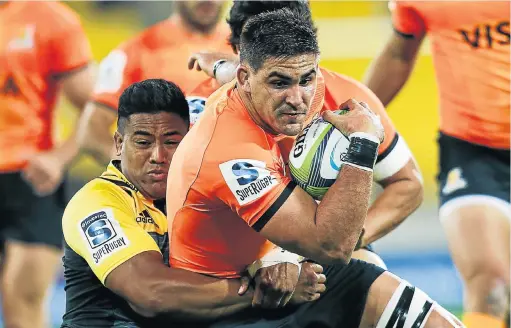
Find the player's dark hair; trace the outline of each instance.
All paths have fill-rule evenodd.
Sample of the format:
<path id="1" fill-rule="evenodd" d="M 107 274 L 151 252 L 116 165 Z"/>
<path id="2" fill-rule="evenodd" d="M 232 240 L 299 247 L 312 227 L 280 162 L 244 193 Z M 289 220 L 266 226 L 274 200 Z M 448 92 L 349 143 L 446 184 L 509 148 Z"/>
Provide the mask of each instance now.
<path id="1" fill-rule="evenodd" d="M 300 55 L 309 54 L 320 55 L 316 32 L 310 19 L 305 18 L 286 8 L 261 13 L 249 19 L 243 28 L 240 41 L 240 62 L 248 64 L 253 70 L 257 71 L 263 64 L 269 58 L 283 59 Z"/>
<path id="2" fill-rule="evenodd" d="M 125 124 L 129 119 L 130 115 L 142 113 L 158 113 L 162 112 L 175 113 L 184 120 L 188 125 L 190 120 L 188 103 L 181 89 L 174 83 L 161 79 L 148 79 L 143 81 L 132 84 L 124 90 L 119 99 L 118 114 L 118 118 L 117 122 L 119 132 L 123 132 Z"/>
<path id="3" fill-rule="evenodd" d="M 284 8 L 287 8 L 301 16 L 312 21 L 311 13 L 308 0 L 278 1 L 267 0 L 263 1 L 239 0 L 235 0 L 230 10 L 229 17 L 227 21 L 230 27 L 231 33 L 228 40 L 228 42 L 236 53 L 236 48 L 240 43 L 240 39 L 243 27 L 249 18 L 267 11 L 273 11 Z"/>

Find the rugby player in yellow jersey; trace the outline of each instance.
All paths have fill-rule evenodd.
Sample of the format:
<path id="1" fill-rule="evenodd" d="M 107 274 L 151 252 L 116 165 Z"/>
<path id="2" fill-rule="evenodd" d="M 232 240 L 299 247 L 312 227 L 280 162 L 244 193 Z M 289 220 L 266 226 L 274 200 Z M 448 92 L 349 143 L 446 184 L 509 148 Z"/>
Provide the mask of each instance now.
<path id="1" fill-rule="evenodd" d="M 65 238 L 64 272 L 66 285 L 66 307 L 62 327 L 157 327 L 171 323 L 195 320 L 206 321 L 234 313 L 253 304 L 268 307 L 283 305 L 282 298 L 290 299 L 290 304 L 316 300 L 325 288 L 321 265 L 307 263 L 300 266 L 282 259 L 280 264 L 268 266 L 263 264 L 256 277 L 256 290 L 245 292 L 249 285 L 245 280 L 240 291 L 240 280 L 225 280 L 168 267 L 169 245 L 165 207 L 168 169 L 175 150 L 189 128 L 189 115 L 188 104 L 182 92 L 175 84 L 162 80 L 146 80 L 127 87 L 120 98 L 118 112 L 118 127 L 114 137 L 118 161 L 112 161 L 105 172 L 82 188 L 69 203 L 65 211 L 62 224 Z M 180 327 L 196 327 L 202 324 L 189 322 L 176 325 Z"/>

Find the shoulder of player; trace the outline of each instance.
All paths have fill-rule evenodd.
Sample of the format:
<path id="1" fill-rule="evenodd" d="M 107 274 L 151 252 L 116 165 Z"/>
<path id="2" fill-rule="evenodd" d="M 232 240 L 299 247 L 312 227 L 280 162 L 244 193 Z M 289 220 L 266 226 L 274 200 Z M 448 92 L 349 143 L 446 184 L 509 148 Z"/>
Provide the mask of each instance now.
<path id="1" fill-rule="evenodd" d="M 192 98 L 194 97 L 199 98 L 206 99 L 210 96 L 217 90 L 221 87 L 219 86 L 218 82 L 213 78 L 209 77 L 204 80 L 195 86 L 191 91 L 187 92 L 187 98 Z"/>
<path id="2" fill-rule="evenodd" d="M 349 76 L 341 74 L 322 68 L 320 69 L 323 76 L 326 89 L 330 92 L 332 96 L 336 98 L 336 102 L 342 103 L 350 98 L 354 98 L 359 101 L 367 102 L 374 111 L 380 111 L 384 110 L 384 106 L 376 95 L 369 88 L 359 81 Z"/>
<path id="3" fill-rule="evenodd" d="M 31 10 L 38 13 L 38 17 L 40 17 L 42 23 L 44 23 L 45 28 L 49 30 L 62 29 L 66 29 L 72 26 L 81 26 L 81 20 L 79 15 L 67 5 L 60 2 L 48 1 L 38 1 L 31 3 Z"/>
<path id="4" fill-rule="evenodd" d="M 85 211 L 90 212 L 106 207 L 125 207 L 132 208 L 130 194 L 120 186 L 106 180 L 100 178 L 96 178 L 89 182 L 78 191 L 71 199 L 66 207 L 63 220 L 66 220 L 66 213 L 73 213 L 73 218 L 76 212 L 81 212 Z"/>

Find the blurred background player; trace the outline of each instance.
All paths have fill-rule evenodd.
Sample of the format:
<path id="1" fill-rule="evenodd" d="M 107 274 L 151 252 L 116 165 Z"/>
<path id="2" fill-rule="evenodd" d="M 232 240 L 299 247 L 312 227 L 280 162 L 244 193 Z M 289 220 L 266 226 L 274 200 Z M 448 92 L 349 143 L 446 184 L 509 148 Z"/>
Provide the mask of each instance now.
<path id="1" fill-rule="evenodd" d="M 490 1 L 462 1 L 442 2 L 390 1 L 392 19 L 395 31 L 379 56 L 371 66 L 366 80 L 367 84 L 386 105 L 390 103 L 406 82 L 413 68 L 420 46 L 426 35 L 431 39 L 433 56 L 440 96 L 440 134 L 438 140 L 440 152 L 440 171 L 438 177 L 438 186 L 440 197 L 440 219 L 445 231 L 452 257 L 464 281 L 464 321 L 468 328 L 499 328 L 504 326 L 505 313 L 509 310 L 510 262 L 510 98 L 510 2 Z"/>
<path id="2" fill-rule="evenodd" d="M 2 215 L 0 233 L 5 248 L 2 260 L 2 304 L 5 327 L 45 327 L 45 298 L 48 288 L 54 281 L 56 272 L 61 265 L 62 234 L 61 219 L 65 203 L 62 181 L 66 168 L 79 150 L 73 136 L 61 145 L 55 145 L 52 141 L 54 105 L 61 90 L 76 108 L 83 108 L 92 91 L 93 77 L 90 48 L 78 16 L 63 4 L 52 2 L 13 2 L 0 2 L 0 211 Z"/>
<path id="3" fill-rule="evenodd" d="M 148 28 L 138 35 L 124 43 L 112 52 L 101 62 L 93 96 L 85 111 L 80 123 L 82 128 L 79 136 L 81 145 L 97 159 L 105 165 L 111 159 L 113 143 L 110 129 L 116 118 L 116 110 L 119 96 L 126 87 L 135 82 L 150 78 L 162 78 L 176 83 L 186 94 L 189 88 L 194 87 L 203 77 L 201 73 L 187 71 L 187 65 L 188 59 L 191 54 L 203 48 L 226 52 L 230 49 L 227 43 L 228 27 L 221 20 L 224 1 L 174 1 L 175 12 L 167 19 Z M 192 110 L 191 125 L 195 120 L 195 114 Z"/>
<path id="4" fill-rule="evenodd" d="M 382 193 L 374 201 L 369 210 L 361 243 L 354 254 L 355 258 L 362 259 L 386 268 L 382 260 L 373 250 L 370 244 L 391 232 L 413 212 L 420 204 L 422 200 L 422 191 L 421 176 L 411 153 L 402 137 L 398 134 L 380 101 L 369 89 L 357 81 L 347 76 L 336 73 L 321 67 L 318 73 L 318 87 L 312 105 L 316 113 L 320 110 L 332 110 L 337 108 L 347 99 L 351 97 L 367 103 L 371 109 L 380 115 L 385 128 L 386 139 L 384 143 L 380 146 L 378 160 L 375 170 L 375 180 L 384 188 Z M 242 27 L 250 17 L 266 11 L 271 11 L 286 7 L 301 16 L 311 18 L 311 14 L 308 1 L 240 1 L 236 0 L 230 10 L 228 22 L 231 32 L 229 39 L 233 52 L 238 54 Z M 201 97 L 207 97 L 215 91 L 218 85 L 233 79 L 237 67 L 239 63 L 239 59 L 225 60 L 230 56 L 217 53 L 202 52 L 192 55 L 189 68 L 195 65 L 211 76 L 216 75 L 218 83 L 212 78 L 207 79 L 196 87 L 189 95 L 196 98 Z M 279 141 L 285 163 L 295 137 L 289 137 Z"/>

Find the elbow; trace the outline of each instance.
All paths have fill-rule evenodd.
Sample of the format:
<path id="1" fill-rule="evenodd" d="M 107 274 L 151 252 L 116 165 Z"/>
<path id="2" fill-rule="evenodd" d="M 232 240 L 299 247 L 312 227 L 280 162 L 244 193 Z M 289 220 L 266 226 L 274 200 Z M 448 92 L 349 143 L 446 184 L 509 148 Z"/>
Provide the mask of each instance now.
<path id="1" fill-rule="evenodd" d="M 422 203 L 424 198 L 424 187 L 421 178 L 417 177 L 416 179 L 412 179 L 409 184 L 409 191 L 410 199 L 409 203 L 411 208 L 410 209 L 410 214 L 416 210 Z"/>
<path id="2" fill-rule="evenodd" d="M 359 238 L 347 238 L 343 241 L 333 242 L 323 242 L 321 246 L 321 254 L 318 262 L 323 264 L 330 265 L 345 265 L 349 263 L 351 259 L 355 246 Z"/>
<path id="3" fill-rule="evenodd" d="M 129 304 L 134 311 L 140 315 L 145 317 L 150 318 L 156 317 L 165 314 L 169 314 L 178 313 L 179 311 L 178 301 L 169 302 L 169 297 L 160 292 L 158 287 L 154 288 L 148 288 L 144 291 L 144 295 L 135 299 L 129 300 Z"/>

